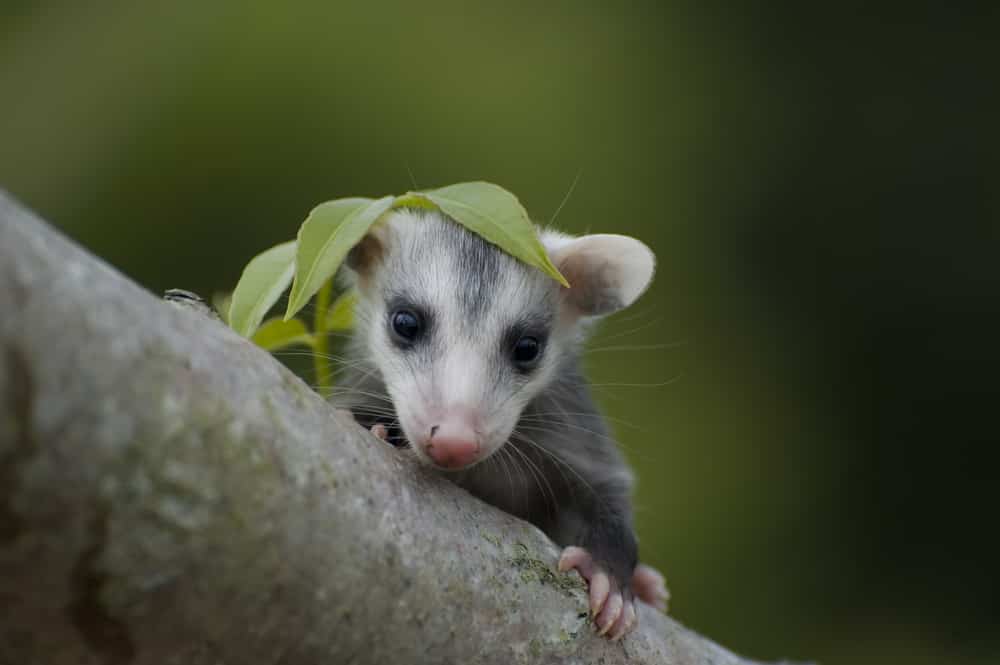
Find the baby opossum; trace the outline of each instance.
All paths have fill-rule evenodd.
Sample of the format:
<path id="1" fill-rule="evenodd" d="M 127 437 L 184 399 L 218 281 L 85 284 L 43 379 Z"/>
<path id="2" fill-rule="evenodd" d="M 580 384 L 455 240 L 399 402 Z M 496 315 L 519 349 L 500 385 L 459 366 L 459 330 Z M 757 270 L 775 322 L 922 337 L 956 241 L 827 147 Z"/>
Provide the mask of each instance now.
<path id="1" fill-rule="evenodd" d="M 580 351 L 590 322 L 634 303 L 649 284 L 654 268 L 654 254 L 640 241 L 619 235 L 590 235 L 575 238 L 545 229 L 540 236 L 551 258 L 572 286 L 568 289 L 439 213 L 403 209 L 375 227 L 348 256 L 349 274 L 359 293 L 349 367 L 345 369 L 333 402 L 351 411 L 360 423 L 394 444 L 408 446 L 421 461 L 444 471 L 450 479 L 485 501 L 537 525 L 564 549 L 558 565 L 560 570 L 576 569 L 588 582 L 591 612 L 599 632 L 615 640 L 630 631 L 637 621 L 635 597 L 663 610 L 668 595 L 661 574 L 639 563 L 629 500 L 632 476 L 595 405 L 579 368 Z"/>

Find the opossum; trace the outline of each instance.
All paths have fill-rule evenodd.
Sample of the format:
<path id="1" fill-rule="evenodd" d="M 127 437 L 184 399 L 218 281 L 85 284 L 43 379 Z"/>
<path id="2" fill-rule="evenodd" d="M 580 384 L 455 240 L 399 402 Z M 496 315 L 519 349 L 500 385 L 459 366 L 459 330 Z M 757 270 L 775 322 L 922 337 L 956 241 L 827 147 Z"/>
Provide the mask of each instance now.
<path id="1" fill-rule="evenodd" d="M 572 287 L 565 288 L 539 270 L 520 261 L 440 213 L 402 208 L 380 223 L 348 254 L 348 278 L 359 294 L 347 365 L 331 399 L 380 437 L 405 448 L 480 499 L 535 524 L 564 549 L 557 566 L 561 571 L 576 569 L 589 585 L 589 605 L 598 632 L 615 640 L 626 634 L 637 624 L 636 598 L 663 610 L 668 596 L 661 574 L 639 563 L 630 502 L 632 476 L 595 403 L 579 367 L 582 346 L 593 320 L 631 305 L 648 286 L 654 271 L 654 255 L 644 243 L 630 237 L 603 234 L 574 237 L 541 228 L 542 244 Z"/>

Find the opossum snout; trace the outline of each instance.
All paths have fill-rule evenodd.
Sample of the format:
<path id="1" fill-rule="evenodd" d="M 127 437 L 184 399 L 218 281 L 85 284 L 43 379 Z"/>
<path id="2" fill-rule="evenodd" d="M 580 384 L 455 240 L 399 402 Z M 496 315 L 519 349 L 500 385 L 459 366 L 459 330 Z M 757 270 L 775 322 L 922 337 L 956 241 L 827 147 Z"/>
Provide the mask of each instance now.
<path id="1" fill-rule="evenodd" d="M 478 460 L 480 452 L 480 440 L 473 423 L 470 418 L 455 414 L 442 419 L 439 423 L 429 428 L 426 438 L 419 443 L 430 458 L 437 466 L 447 469 L 456 470 L 468 466 Z"/>

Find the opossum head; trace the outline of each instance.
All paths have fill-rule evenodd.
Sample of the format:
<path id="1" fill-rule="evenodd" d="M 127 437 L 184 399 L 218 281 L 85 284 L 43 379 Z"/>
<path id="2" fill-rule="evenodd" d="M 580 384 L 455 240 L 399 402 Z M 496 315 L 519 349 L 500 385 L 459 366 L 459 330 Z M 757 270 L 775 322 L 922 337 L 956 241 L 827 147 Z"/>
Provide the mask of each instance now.
<path id="1" fill-rule="evenodd" d="M 537 269 L 518 260 L 448 218 L 428 211 L 400 210 L 376 226 L 352 252 L 347 262 L 359 294 L 356 316 L 355 347 L 381 376 L 404 436 L 422 461 L 446 470 L 462 470 L 487 458 L 505 445 L 525 406 L 551 384 L 565 362 L 574 360 L 587 321 L 620 310 L 635 301 L 650 283 L 654 268 L 654 254 L 640 241 L 619 235 L 589 235 L 576 238 L 545 230 L 540 234 L 551 258 L 572 286 L 566 289 Z"/>

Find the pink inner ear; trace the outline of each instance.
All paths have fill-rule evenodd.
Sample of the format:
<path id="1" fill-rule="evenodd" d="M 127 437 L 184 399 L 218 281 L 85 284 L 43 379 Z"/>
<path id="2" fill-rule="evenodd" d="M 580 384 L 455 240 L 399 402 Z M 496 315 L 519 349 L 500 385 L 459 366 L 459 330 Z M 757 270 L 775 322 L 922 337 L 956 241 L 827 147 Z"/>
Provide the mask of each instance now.
<path id="1" fill-rule="evenodd" d="M 386 221 L 371 228 L 367 234 L 351 249 L 346 258 L 345 264 L 358 275 L 358 285 L 364 289 L 367 285 L 371 274 L 374 267 L 383 257 L 389 242 L 389 225 Z"/>
<path id="2" fill-rule="evenodd" d="M 375 261 L 380 253 L 381 249 L 380 245 L 377 240 L 369 236 L 365 236 L 360 242 L 351 249 L 347 256 L 346 263 L 351 269 L 360 274 L 365 273 Z"/>
<path id="3" fill-rule="evenodd" d="M 613 313 L 624 306 L 620 299 L 615 267 L 602 255 L 584 249 L 581 251 L 569 253 L 556 265 L 572 286 L 563 290 L 563 295 L 568 303 L 582 316 L 595 316 Z"/>

